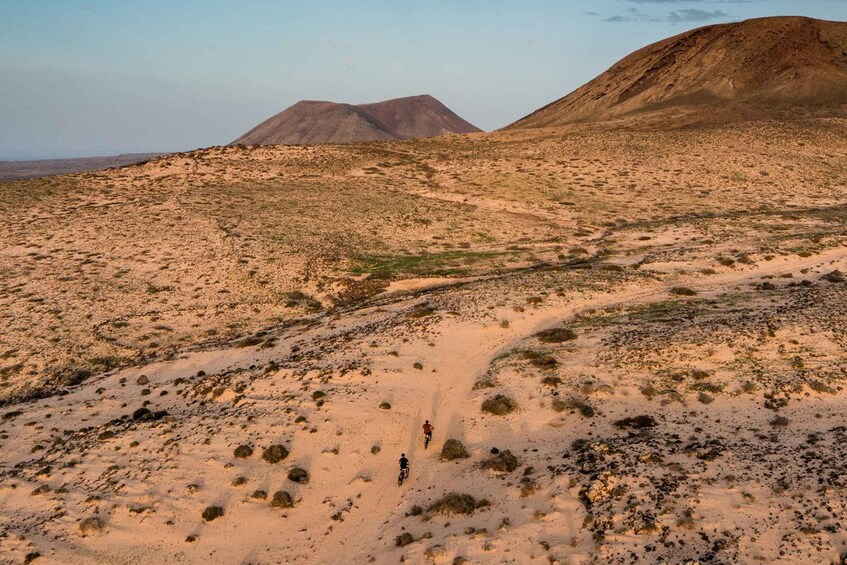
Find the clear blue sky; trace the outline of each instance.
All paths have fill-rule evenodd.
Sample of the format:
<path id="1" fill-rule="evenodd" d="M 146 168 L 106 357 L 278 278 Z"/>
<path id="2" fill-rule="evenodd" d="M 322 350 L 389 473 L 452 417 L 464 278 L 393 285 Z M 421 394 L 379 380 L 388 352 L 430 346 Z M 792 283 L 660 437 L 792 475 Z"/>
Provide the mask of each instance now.
<path id="1" fill-rule="evenodd" d="M 802 15 L 847 21 L 847 0 L 602 0 L 582 1 L 412 0 L 280 1 L 215 0 L 121 1 L 0 0 L 0 159 L 66 157 L 134 152 L 182 150 L 228 143 L 249 128 L 300 99 L 319 99 L 359 103 L 424 93 L 432 94 L 466 119 L 486 130 L 500 127 L 573 90 L 633 50 L 654 41 L 700 25 L 771 15 Z"/>

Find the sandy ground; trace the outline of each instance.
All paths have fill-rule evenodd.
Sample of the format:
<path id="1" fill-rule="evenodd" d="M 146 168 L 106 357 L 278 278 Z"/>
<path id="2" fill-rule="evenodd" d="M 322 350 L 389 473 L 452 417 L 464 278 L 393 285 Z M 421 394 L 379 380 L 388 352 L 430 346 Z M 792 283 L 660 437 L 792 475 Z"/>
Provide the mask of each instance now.
<path id="1" fill-rule="evenodd" d="M 3 211 L 12 214 L 3 239 L 4 368 L 7 402 L 0 410 L 0 558 L 11 563 L 219 562 L 224 563 L 838 563 L 847 549 L 843 525 L 847 287 L 843 200 L 847 167 L 829 122 L 801 131 L 771 124 L 684 134 L 526 134 L 340 148 L 211 149 L 113 173 L 4 185 Z M 411 458 L 411 477 L 397 487 L 399 453 Z M 435 426 L 434 443 L 425 450 L 420 427 L 426 418 Z M 377 175 L 363 172 L 391 155 L 406 155 Z M 299 213 L 305 220 L 285 231 L 275 228 Z M 449 439 L 461 441 L 467 456 L 447 446 Z M 678 145 L 676 154 L 649 152 Z"/>

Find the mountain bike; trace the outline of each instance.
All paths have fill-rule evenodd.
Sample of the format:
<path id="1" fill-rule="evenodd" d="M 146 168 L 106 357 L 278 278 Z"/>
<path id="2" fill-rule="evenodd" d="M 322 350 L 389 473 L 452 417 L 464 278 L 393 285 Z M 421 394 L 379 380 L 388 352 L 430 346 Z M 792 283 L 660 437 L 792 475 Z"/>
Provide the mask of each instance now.
<path id="1" fill-rule="evenodd" d="M 429 447 L 428 446 L 430 443 L 432 439 L 432 434 L 430 433 L 425 433 L 425 449 Z"/>
<path id="2" fill-rule="evenodd" d="M 410 471 L 409 467 L 404 468 L 406 469 L 401 469 L 400 472 L 398 479 L 398 486 L 402 486 L 404 480 L 408 478 L 409 476 L 409 471 Z"/>

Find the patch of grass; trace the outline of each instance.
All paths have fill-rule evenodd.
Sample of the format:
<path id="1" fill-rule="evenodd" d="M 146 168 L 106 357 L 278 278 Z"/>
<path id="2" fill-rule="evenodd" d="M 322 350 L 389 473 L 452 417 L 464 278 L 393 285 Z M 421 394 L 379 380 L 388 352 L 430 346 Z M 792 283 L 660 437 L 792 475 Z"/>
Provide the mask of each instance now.
<path id="1" fill-rule="evenodd" d="M 350 272 L 356 274 L 371 274 L 389 276 L 397 274 L 462 274 L 465 270 L 462 265 L 513 253 L 512 252 L 478 251 L 450 250 L 445 252 L 414 255 L 390 256 L 366 256 L 357 258 Z"/>

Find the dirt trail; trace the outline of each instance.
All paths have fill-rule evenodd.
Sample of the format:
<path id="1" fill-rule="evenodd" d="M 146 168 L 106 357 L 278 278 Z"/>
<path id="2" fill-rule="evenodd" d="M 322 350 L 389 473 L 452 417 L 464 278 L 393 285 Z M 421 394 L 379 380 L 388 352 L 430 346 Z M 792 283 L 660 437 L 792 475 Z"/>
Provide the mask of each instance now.
<path id="1" fill-rule="evenodd" d="M 497 355 L 512 348 L 537 331 L 572 318 L 581 311 L 624 305 L 632 305 L 665 299 L 671 286 L 685 284 L 706 293 L 727 290 L 734 286 L 748 284 L 761 277 L 783 272 L 794 272 L 834 261 L 844 261 L 847 257 L 847 249 L 837 248 L 809 258 L 797 257 L 766 263 L 754 268 L 723 273 L 709 278 L 677 278 L 645 289 L 642 283 L 619 289 L 615 293 L 589 297 L 561 306 L 541 309 L 511 322 L 508 331 L 472 322 L 448 322 L 441 327 L 442 334 L 436 342 L 429 360 L 439 371 L 432 376 L 419 379 L 418 393 L 421 405 L 402 438 L 398 438 L 398 448 L 404 449 L 411 462 L 411 479 L 399 489 L 396 484 L 398 451 L 384 450 L 380 458 L 374 486 L 379 495 L 360 505 L 357 511 L 335 529 L 322 543 L 322 550 L 315 555 L 315 563 L 341 562 L 338 548 L 343 548 L 344 562 L 365 562 L 378 541 L 395 529 L 411 503 L 406 499 L 409 489 L 449 488 L 438 474 L 440 448 L 445 440 L 451 438 L 465 440 L 465 418 L 470 412 L 470 397 L 474 382 L 483 375 Z M 429 419 L 436 429 L 429 449 L 424 451 L 421 427 L 425 419 Z"/>

